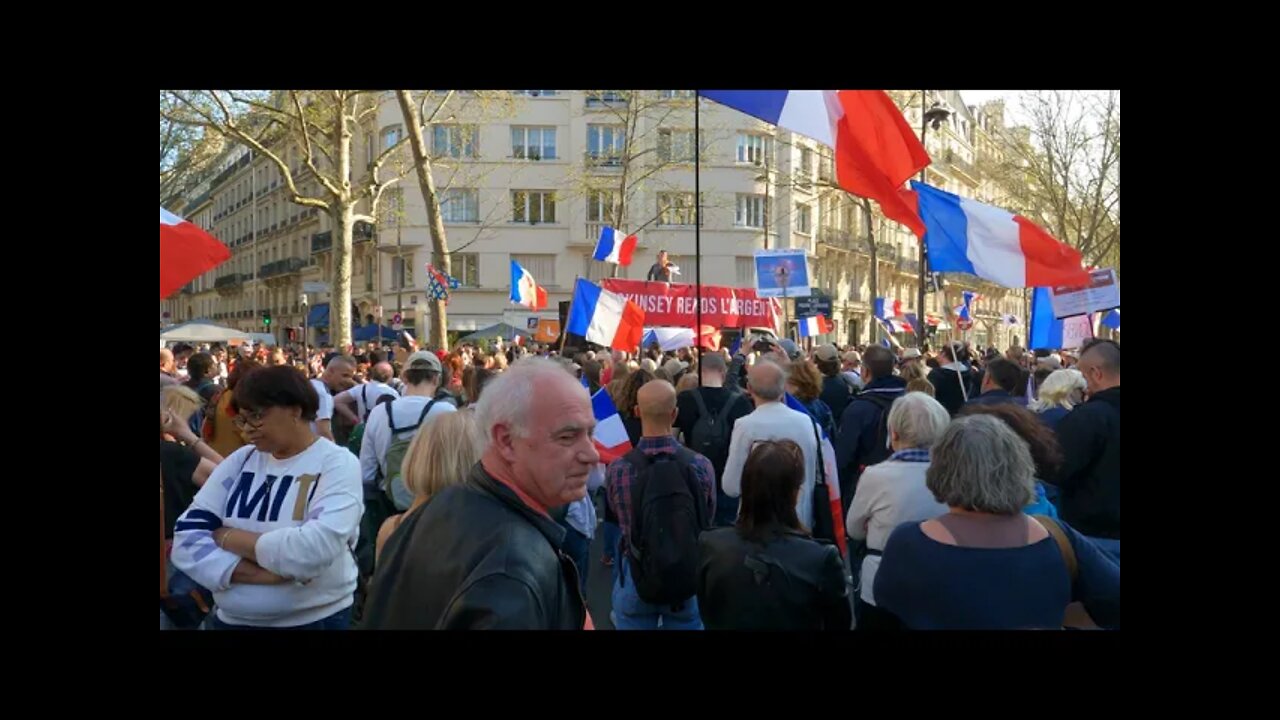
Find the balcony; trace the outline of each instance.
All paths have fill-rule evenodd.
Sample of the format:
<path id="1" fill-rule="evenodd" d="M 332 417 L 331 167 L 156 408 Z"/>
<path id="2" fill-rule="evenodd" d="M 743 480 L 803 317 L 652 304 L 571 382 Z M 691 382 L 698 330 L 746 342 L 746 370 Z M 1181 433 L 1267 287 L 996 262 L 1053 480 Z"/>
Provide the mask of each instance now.
<path id="1" fill-rule="evenodd" d="M 259 278 L 264 279 L 272 278 L 299 272 L 305 267 L 306 261 L 301 258 L 286 258 L 281 260 L 276 261 L 262 265 L 259 271 Z"/>
<path id="2" fill-rule="evenodd" d="M 183 295 L 190 295 L 194 293 L 193 283 L 189 283 L 180 289 L 179 293 Z"/>
<path id="3" fill-rule="evenodd" d="M 327 232 L 313 234 L 311 240 L 311 253 L 316 254 L 332 250 L 333 238 L 332 230 Z"/>
<path id="4" fill-rule="evenodd" d="M 903 257 L 899 257 L 897 260 L 896 266 L 899 271 L 913 274 L 917 274 L 919 271 L 919 260 Z"/>
<path id="5" fill-rule="evenodd" d="M 818 231 L 818 242 L 828 246 L 846 250 L 852 249 L 853 243 L 853 238 L 852 233 L 848 231 L 830 227 L 820 227 Z"/>
<path id="6" fill-rule="evenodd" d="M 588 168 L 621 171 L 623 164 L 620 151 L 615 152 L 589 151 L 584 152 L 584 163 Z"/>
<path id="7" fill-rule="evenodd" d="M 244 282 L 250 278 L 247 274 L 241 273 L 231 273 L 215 279 L 214 286 L 215 290 L 221 295 L 231 294 L 237 292 L 241 289 Z"/>
<path id="8" fill-rule="evenodd" d="M 979 182 L 978 172 L 975 166 L 967 161 L 952 149 L 948 149 L 945 155 L 945 160 L 950 166 L 964 175 L 972 182 Z"/>
<path id="9" fill-rule="evenodd" d="M 876 250 L 879 261 L 885 262 L 894 263 L 898 253 L 897 249 L 894 245 L 887 243 L 881 242 L 876 244 Z"/>

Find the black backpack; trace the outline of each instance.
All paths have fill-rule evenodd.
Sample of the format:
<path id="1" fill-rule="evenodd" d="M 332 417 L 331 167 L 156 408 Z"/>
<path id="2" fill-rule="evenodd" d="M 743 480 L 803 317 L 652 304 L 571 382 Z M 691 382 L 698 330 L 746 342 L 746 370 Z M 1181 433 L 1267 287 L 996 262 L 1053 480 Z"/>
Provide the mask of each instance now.
<path id="1" fill-rule="evenodd" d="M 855 397 L 854 402 L 864 400 L 874 405 L 880 410 L 874 444 L 865 455 L 856 459 L 860 469 L 880 462 L 888 458 L 891 454 L 891 450 L 887 447 L 889 410 L 898 396 L 889 396 L 879 393 L 864 392 Z"/>
<path id="2" fill-rule="evenodd" d="M 636 470 L 637 476 L 632 492 L 632 525 L 628 551 L 632 578 L 641 599 L 654 605 L 675 605 L 685 602 L 695 595 L 699 556 L 698 539 L 700 533 L 710 527 L 704 497 L 693 468 L 694 452 L 678 447 L 674 454 L 660 453 L 651 457 L 637 448 L 625 456 Z"/>
<path id="3" fill-rule="evenodd" d="M 709 412 L 699 388 L 693 388 L 692 393 L 699 411 L 699 416 L 690 432 L 690 437 L 685 440 L 690 448 L 713 462 L 726 457 L 730 441 L 729 417 L 732 407 L 737 400 L 737 393 L 729 391 L 719 412 L 713 415 Z"/>

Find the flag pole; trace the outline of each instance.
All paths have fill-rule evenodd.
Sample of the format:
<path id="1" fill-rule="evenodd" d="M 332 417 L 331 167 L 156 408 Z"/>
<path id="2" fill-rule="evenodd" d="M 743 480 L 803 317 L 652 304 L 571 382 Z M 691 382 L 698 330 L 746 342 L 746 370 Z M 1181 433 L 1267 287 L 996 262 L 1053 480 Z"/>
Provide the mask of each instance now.
<path id="1" fill-rule="evenodd" d="M 918 291 L 917 295 L 918 303 L 917 310 L 920 314 L 925 312 L 925 286 L 927 274 L 927 250 L 924 237 L 919 237 L 918 241 L 920 248 L 920 258 L 918 274 Z M 921 90 L 921 144 L 925 149 L 926 153 L 925 141 L 928 123 L 926 116 L 927 91 Z M 926 171 L 923 167 L 920 172 L 920 182 L 924 185 L 926 178 Z M 917 347 L 923 347 L 921 336 L 917 335 L 916 341 Z"/>
<path id="2" fill-rule="evenodd" d="M 572 316 L 573 302 L 576 292 L 576 286 L 581 276 L 576 274 L 575 279 L 571 293 L 570 305 L 561 334 L 561 341 L 559 350 L 559 354 L 563 356 L 564 349 L 567 339 L 568 329 L 568 325 Z"/>
<path id="3" fill-rule="evenodd" d="M 700 341 L 701 335 L 701 271 L 702 263 L 700 239 L 701 220 L 700 181 L 700 93 L 695 89 L 694 101 L 695 189 L 695 254 L 697 265 L 695 269 L 695 316 L 694 339 L 695 351 L 699 360 L 698 365 L 698 372 L 699 388 L 703 383 L 703 364 L 700 357 L 701 351 Z"/>

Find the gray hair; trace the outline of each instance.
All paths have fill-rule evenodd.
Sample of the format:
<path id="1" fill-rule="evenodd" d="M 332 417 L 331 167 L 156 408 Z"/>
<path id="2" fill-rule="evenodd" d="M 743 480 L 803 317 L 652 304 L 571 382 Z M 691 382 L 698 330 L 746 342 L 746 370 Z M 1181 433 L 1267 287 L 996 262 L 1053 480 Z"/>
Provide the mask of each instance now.
<path id="1" fill-rule="evenodd" d="M 751 391 L 757 396 L 766 401 L 777 401 L 783 399 L 787 377 L 786 371 L 777 363 L 771 360 L 762 359 L 754 365 L 749 381 Z M 760 377 L 761 369 L 767 374 L 775 374 L 770 371 L 776 371 L 776 383 L 772 377 L 763 385 L 757 384 L 756 379 Z"/>
<path id="2" fill-rule="evenodd" d="M 529 437 L 529 422 L 536 387 L 551 382 L 561 381 L 573 392 L 587 396 L 587 390 L 577 382 L 562 363 L 548 358 L 528 357 L 515 362 L 489 382 L 476 405 L 476 420 L 486 440 L 491 440 L 494 426 L 505 424 L 514 435 L 524 438 Z"/>
<path id="3" fill-rule="evenodd" d="M 1070 410 L 1074 407 L 1071 397 L 1073 392 L 1077 390 L 1084 392 L 1087 388 L 1087 382 L 1080 371 L 1073 369 L 1060 369 L 1052 372 L 1043 382 L 1039 390 L 1038 399 L 1031 403 L 1030 409 L 1037 413 L 1056 407 L 1060 407 Z"/>
<path id="4" fill-rule="evenodd" d="M 933 448 L 930 465 L 926 473 L 926 484 L 939 503 L 967 510 L 1002 515 L 1011 515 L 1022 511 L 1035 497 L 1034 465 L 1028 444 L 1000 419 L 990 415 L 976 415 L 958 418 L 949 425 Z"/>
<path id="5" fill-rule="evenodd" d="M 909 392 L 893 402 L 888 417 L 888 428 L 897 434 L 904 448 L 931 448 L 946 429 L 951 419 L 947 410 L 934 398 L 923 392 Z"/>

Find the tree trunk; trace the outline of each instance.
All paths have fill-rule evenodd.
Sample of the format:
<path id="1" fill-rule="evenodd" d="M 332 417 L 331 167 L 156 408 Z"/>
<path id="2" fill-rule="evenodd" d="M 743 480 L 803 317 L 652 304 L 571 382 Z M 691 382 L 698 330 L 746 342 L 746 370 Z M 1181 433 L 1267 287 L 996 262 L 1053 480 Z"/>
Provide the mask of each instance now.
<path id="1" fill-rule="evenodd" d="M 334 236 L 334 279 L 330 305 L 330 338 L 334 346 L 344 352 L 352 342 L 353 319 L 351 315 L 351 279 L 353 243 L 354 213 L 352 206 L 346 202 L 335 207 L 331 214 Z"/>
<path id="2" fill-rule="evenodd" d="M 877 296 L 878 274 L 878 265 L 877 250 L 870 201 L 866 198 L 861 198 L 861 204 L 867 219 L 867 238 L 869 245 L 871 262 L 869 279 L 870 287 L 870 294 L 869 303 L 871 319 L 871 324 L 869 336 L 869 343 L 874 343 L 879 333 L 880 324 L 875 320 L 874 311 L 874 303 Z"/>
<path id="3" fill-rule="evenodd" d="M 397 95 L 408 132 L 421 192 L 425 203 L 428 219 L 428 226 L 433 245 L 432 264 L 447 275 L 452 275 L 446 232 L 444 227 L 433 177 L 430 157 L 427 152 L 422 131 L 422 119 L 408 90 L 398 90 Z M 428 302 L 432 307 L 432 319 L 429 340 L 430 347 L 448 351 L 447 330 L 447 310 L 445 301 L 428 298 Z"/>

